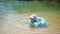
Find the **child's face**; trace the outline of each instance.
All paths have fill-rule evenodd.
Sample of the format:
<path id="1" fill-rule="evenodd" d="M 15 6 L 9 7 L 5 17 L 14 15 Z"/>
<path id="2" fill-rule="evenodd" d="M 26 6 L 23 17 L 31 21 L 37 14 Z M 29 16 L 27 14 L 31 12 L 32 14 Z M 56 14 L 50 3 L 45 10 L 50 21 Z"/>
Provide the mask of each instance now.
<path id="1" fill-rule="evenodd" d="M 33 23 L 35 20 L 34 18 L 30 18 Z"/>

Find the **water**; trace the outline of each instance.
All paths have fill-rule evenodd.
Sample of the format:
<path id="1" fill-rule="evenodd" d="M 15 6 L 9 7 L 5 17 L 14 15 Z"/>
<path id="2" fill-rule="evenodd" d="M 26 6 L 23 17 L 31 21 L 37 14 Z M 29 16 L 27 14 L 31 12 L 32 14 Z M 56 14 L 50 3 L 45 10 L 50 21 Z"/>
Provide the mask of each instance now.
<path id="1" fill-rule="evenodd" d="M 56 8 L 56 4 L 55 6 L 53 5 L 48 5 L 48 2 L 47 4 L 43 3 L 35 2 L 25 2 L 27 1 L 23 2 L 19 2 L 17 1 L 15 2 L 0 2 L 0 34 L 60 34 L 60 26 L 59 28 L 60 24 L 60 14 L 59 10 L 60 12 L 59 8 L 60 9 L 58 4 Z M 30 14 L 34 13 L 33 12 L 39 16 L 40 17 L 42 17 L 46 19 L 47 21 L 47 27 L 43 28 L 36 28 L 30 27 L 27 23 L 28 18 L 29 19 Z M 32 4 L 31 5 L 31 3 L 32 3 Z M 54 7 L 53 8 L 53 6 L 54 6 Z"/>

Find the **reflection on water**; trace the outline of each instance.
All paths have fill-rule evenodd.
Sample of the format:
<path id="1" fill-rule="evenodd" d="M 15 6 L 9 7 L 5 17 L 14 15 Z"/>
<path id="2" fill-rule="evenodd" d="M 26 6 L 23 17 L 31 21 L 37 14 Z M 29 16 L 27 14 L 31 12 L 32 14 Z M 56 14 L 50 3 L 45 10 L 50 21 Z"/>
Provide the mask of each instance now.
<path id="1" fill-rule="evenodd" d="M 21 15 L 16 13 L 16 11 L 15 11 L 13 6 L 15 6 L 13 4 L 9 3 L 4 3 L 0 2 L 0 34 L 60 34 L 60 26 L 59 28 L 60 24 L 60 14 L 57 14 L 60 12 L 53 12 L 55 11 L 51 12 L 53 11 L 49 12 L 43 12 L 37 13 L 41 15 L 39 16 L 42 17 L 46 18 L 47 22 L 47 27 L 45 28 L 34 28 L 29 26 L 26 22 L 26 21 L 28 18 L 29 14 L 21 14 Z M 26 20 L 25 18 L 26 16 Z M 25 16 L 24 17 L 24 15 L 25 15 Z"/>

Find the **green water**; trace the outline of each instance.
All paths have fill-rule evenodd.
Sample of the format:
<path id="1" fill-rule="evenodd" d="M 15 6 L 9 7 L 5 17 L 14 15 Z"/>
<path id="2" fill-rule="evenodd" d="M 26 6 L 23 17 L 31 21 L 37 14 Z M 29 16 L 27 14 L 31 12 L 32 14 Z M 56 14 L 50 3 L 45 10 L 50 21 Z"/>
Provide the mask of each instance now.
<path id="1" fill-rule="evenodd" d="M 23 12 L 21 13 L 29 12 L 30 13 L 39 12 L 37 13 L 42 12 L 50 12 L 54 11 L 54 12 L 58 11 L 59 14 L 60 9 L 59 11 L 60 7 L 60 4 L 55 4 L 43 2 L 19 2 L 20 6 L 19 4 L 17 8 L 16 6 L 16 10 L 20 13 Z"/>
<path id="2" fill-rule="evenodd" d="M 1 34 L 60 34 L 60 4 L 48 3 L 47 2 L 32 2 L 30 1 L 30 2 L 27 2 L 27 1 L 10 1 L 9 3 L 7 0 L 6 2 L 0 2 L 0 27 L 1 29 L 0 29 L 0 32 Z M 35 13 L 36 15 L 40 17 L 45 18 L 47 22 L 47 27 L 44 28 L 40 28 L 40 29 L 39 28 L 37 29 L 37 28 L 32 28 L 32 27 L 29 27 L 29 25 L 27 24 L 27 22 L 25 22 L 25 20 L 23 21 L 23 19 L 22 20 L 20 20 L 21 16 L 20 15 L 23 15 L 22 17 L 24 17 L 25 18 L 26 17 L 26 14 L 29 17 L 32 13 Z M 25 15 L 23 15 L 24 13 Z M 28 18 L 26 18 L 27 20 Z M 21 21 L 21 22 L 20 22 Z"/>

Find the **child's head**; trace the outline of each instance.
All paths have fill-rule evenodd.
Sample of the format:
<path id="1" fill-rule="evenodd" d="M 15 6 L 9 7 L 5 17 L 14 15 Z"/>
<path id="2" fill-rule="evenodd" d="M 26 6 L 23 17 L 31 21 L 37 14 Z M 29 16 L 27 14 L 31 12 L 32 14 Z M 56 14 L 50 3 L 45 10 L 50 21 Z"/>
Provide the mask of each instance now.
<path id="1" fill-rule="evenodd" d="M 37 17 L 35 14 L 33 14 L 30 16 L 30 20 L 33 22 L 35 22 Z"/>
<path id="2" fill-rule="evenodd" d="M 36 19 L 32 18 L 29 19 L 33 22 L 35 22 Z"/>

